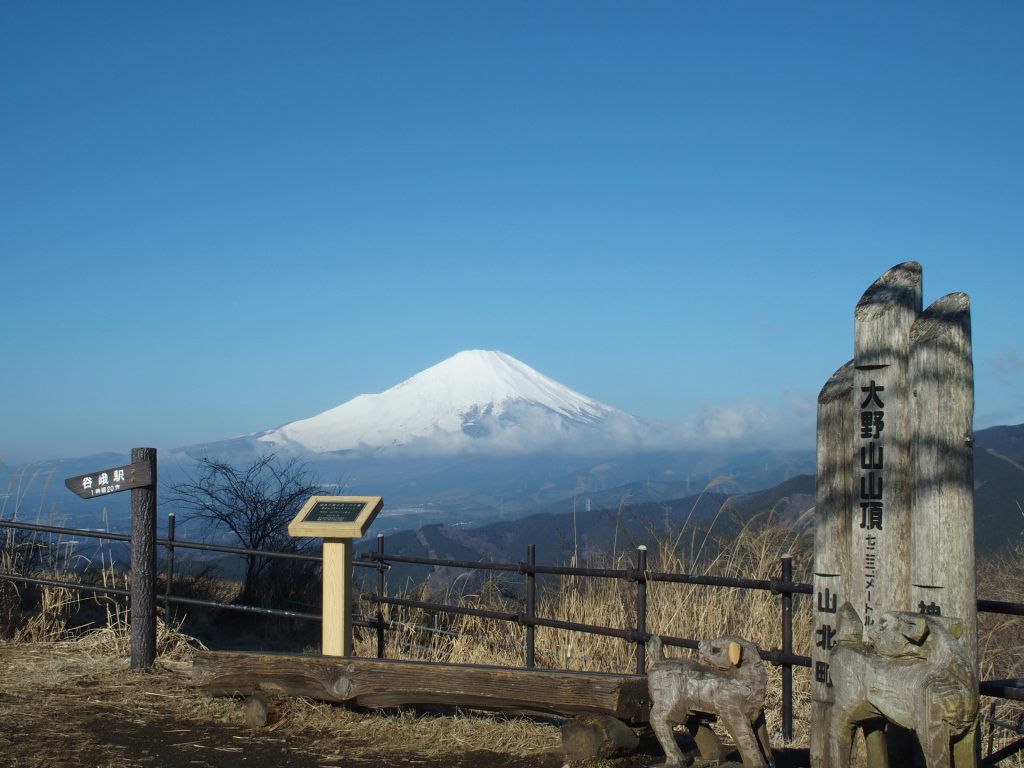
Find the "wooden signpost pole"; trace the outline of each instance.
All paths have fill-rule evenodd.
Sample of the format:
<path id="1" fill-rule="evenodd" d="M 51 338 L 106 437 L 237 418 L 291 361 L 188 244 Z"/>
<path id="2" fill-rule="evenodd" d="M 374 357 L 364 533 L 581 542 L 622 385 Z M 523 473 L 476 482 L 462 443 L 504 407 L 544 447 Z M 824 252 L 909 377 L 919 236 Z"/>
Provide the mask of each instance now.
<path id="1" fill-rule="evenodd" d="M 65 486 L 81 498 L 90 499 L 131 490 L 131 555 L 130 628 L 131 668 L 136 669 L 149 668 L 155 659 L 156 647 L 156 613 L 155 590 L 156 558 L 157 450 L 152 448 L 133 448 L 131 452 L 132 463 L 65 479 Z"/>
<path id="2" fill-rule="evenodd" d="M 156 450 L 152 448 L 132 448 L 132 464 L 148 463 L 151 468 L 150 485 L 131 489 L 131 585 L 130 626 L 131 668 L 136 669 L 148 668 L 154 663 L 156 652 L 156 602 L 155 598 L 157 477 Z"/>

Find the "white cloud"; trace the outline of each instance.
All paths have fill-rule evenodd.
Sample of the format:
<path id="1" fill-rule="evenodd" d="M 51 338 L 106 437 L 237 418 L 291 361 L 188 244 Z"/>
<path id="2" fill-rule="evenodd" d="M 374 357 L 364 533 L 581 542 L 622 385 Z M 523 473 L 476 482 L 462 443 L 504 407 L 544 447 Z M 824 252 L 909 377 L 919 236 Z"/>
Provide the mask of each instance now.
<path id="1" fill-rule="evenodd" d="M 753 448 L 806 448 L 814 445 L 816 411 L 814 403 L 810 398 L 791 394 L 786 396 L 778 407 L 771 407 L 759 401 L 748 399 L 726 404 L 705 407 L 672 430 L 679 447 L 696 448 L 706 447 Z"/>
<path id="2" fill-rule="evenodd" d="M 1020 375 L 1024 370 L 1024 357 L 1019 348 L 1014 345 L 1009 345 L 1002 350 L 996 355 L 989 357 L 987 361 L 997 378 L 1004 379 L 1014 378 Z"/>

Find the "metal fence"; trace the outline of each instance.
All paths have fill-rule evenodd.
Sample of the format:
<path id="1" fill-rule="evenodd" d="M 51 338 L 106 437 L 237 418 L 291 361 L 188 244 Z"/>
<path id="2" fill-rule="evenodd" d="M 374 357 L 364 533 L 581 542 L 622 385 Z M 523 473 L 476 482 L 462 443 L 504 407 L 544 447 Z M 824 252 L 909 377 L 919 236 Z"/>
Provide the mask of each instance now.
<path id="1" fill-rule="evenodd" d="M 157 598 L 167 606 L 171 604 L 212 608 L 242 613 L 317 622 L 323 620 L 319 614 L 276 608 L 270 608 L 189 597 L 174 594 L 176 550 L 192 550 L 240 556 L 255 556 L 271 559 L 301 561 L 322 564 L 322 557 L 305 553 L 261 550 L 177 539 L 175 535 L 175 514 L 169 513 L 166 538 L 155 538 L 156 545 L 164 548 L 164 592 Z M 131 544 L 131 536 L 127 534 L 0 520 L 0 528 L 94 539 Z M 0 579 L 42 586 L 60 587 L 100 595 L 129 598 L 130 590 L 101 586 L 84 584 L 18 574 L 0 572 Z M 357 567 L 376 568 L 372 563 L 356 562 Z M 360 625 L 375 627 L 376 622 L 358 621 Z"/>
<path id="2" fill-rule="evenodd" d="M 660 572 L 648 570 L 646 546 L 638 546 L 634 567 L 619 569 L 536 565 L 535 545 L 528 545 L 526 560 L 516 563 L 488 563 L 392 555 L 384 553 L 384 536 L 377 536 L 377 552 L 366 553 L 364 557 L 379 567 L 377 593 L 360 595 L 362 599 L 378 604 L 467 615 L 516 624 L 525 628 L 524 667 L 535 667 L 535 633 L 538 626 L 619 638 L 635 645 L 635 671 L 639 676 L 646 673 L 646 643 L 652 636 L 647 630 L 647 585 L 652 582 L 672 583 L 770 591 L 780 597 L 781 647 L 773 650 L 760 650 L 761 658 L 782 668 L 782 707 L 783 735 L 787 741 L 792 739 L 793 721 L 792 670 L 794 666 L 810 667 L 810 657 L 793 654 L 793 595 L 812 593 L 812 585 L 792 580 L 792 559 L 788 555 L 780 558 L 779 579 L 767 580 Z M 522 574 L 525 587 L 525 612 L 508 612 L 387 596 L 384 581 L 385 568 L 394 563 L 400 563 L 483 571 Z M 633 584 L 635 592 L 635 626 L 615 627 L 566 621 L 537 616 L 537 575 L 554 575 L 578 578 L 606 578 L 622 580 Z M 700 640 L 661 635 L 662 644 L 693 649 L 698 647 Z M 377 635 L 378 657 L 384 657 L 384 624 L 382 610 L 377 609 Z"/>
<path id="3" fill-rule="evenodd" d="M 352 563 L 356 568 L 376 569 L 376 591 L 360 594 L 359 601 L 376 606 L 373 618 L 354 618 L 352 624 L 376 630 L 377 656 L 384 659 L 386 632 L 399 626 L 384 619 L 384 606 L 433 611 L 439 614 L 466 615 L 523 626 L 525 633 L 524 666 L 532 669 L 536 665 L 535 646 L 536 628 L 545 627 L 618 638 L 635 645 L 635 673 L 646 674 L 646 643 L 651 636 L 647 629 L 647 585 L 654 582 L 767 591 L 779 597 L 779 648 L 759 650 L 762 659 L 781 668 L 782 687 L 781 696 L 783 738 L 788 742 L 793 736 L 792 668 L 812 666 L 810 657 L 793 653 L 793 602 L 795 595 L 811 595 L 813 585 L 793 580 L 791 557 L 780 557 L 778 579 L 755 579 L 650 571 L 645 546 L 638 547 L 632 568 L 596 568 L 537 565 L 535 545 L 528 546 L 525 560 L 515 563 L 477 562 L 386 554 L 384 535 L 378 535 L 376 551 L 365 552 Z M 524 612 L 504 611 L 388 596 L 385 575 L 394 563 L 521 575 L 524 581 Z M 632 627 L 614 627 L 565 621 L 536 615 L 538 575 L 616 579 L 633 584 L 636 621 Z M 273 617 L 320 622 L 320 614 L 207 600 L 174 594 L 176 550 L 195 550 L 233 555 L 323 563 L 320 556 L 304 553 L 261 550 L 175 539 L 175 516 L 168 515 L 167 536 L 154 542 L 164 549 L 164 592 L 159 597 L 166 607 L 172 604 L 205 607 Z M 130 535 L 0 520 L 0 528 L 120 542 L 131 545 Z M 129 590 L 63 581 L 24 574 L 0 572 L 0 579 L 44 586 L 54 586 L 128 600 Z M 1024 748 L 1024 740 L 993 752 L 992 729 L 999 726 L 1024 736 L 1024 728 L 997 718 L 994 702 L 985 718 L 990 725 L 988 755 L 983 764 L 992 765 Z M 1024 701 L 1024 678 L 981 681 L 980 694 L 994 698 Z M 978 612 L 1024 616 L 1024 604 L 991 600 L 978 600 Z M 700 640 L 661 635 L 663 644 L 696 650 Z"/>

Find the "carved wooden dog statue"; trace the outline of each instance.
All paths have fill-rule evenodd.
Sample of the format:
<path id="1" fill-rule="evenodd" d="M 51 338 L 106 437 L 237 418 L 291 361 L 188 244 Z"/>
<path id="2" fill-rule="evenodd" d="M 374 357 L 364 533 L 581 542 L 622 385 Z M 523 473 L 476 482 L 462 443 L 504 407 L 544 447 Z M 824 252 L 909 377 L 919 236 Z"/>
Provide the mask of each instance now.
<path id="1" fill-rule="evenodd" d="M 767 678 L 756 647 L 740 637 L 728 636 L 700 642 L 699 653 L 704 664 L 687 659 L 664 659 L 660 637 L 654 636 L 648 643 L 648 654 L 652 661 L 648 674 L 648 685 L 652 703 L 649 721 L 666 755 L 666 766 L 683 766 L 684 757 L 675 740 L 672 728 L 673 723 L 687 724 L 695 714 L 715 715 L 728 731 L 741 755 L 744 768 L 775 767 L 765 725 L 763 708 Z"/>
<path id="2" fill-rule="evenodd" d="M 956 765 L 974 765 L 973 755 L 963 753 L 974 742 L 961 738 L 975 728 L 978 708 L 978 679 L 968 656 L 947 626 L 957 629 L 948 619 L 907 612 L 887 612 L 869 629 L 867 643 L 861 642 L 862 626 L 856 611 L 847 603 L 839 611 L 839 641 L 832 650 L 831 675 L 835 696 L 831 724 L 832 768 L 849 768 L 854 730 L 857 725 L 885 720 L 916 732 L 925 757 L 927 768 L 950 768 L 950 742 L 955 739 Z"/>

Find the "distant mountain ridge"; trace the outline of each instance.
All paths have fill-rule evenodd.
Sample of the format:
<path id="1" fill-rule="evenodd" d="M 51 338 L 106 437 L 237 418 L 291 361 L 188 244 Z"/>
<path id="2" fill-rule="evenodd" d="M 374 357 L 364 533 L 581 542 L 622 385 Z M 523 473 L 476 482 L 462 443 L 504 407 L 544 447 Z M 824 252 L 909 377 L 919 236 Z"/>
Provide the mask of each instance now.
<path id="1" fill-rule="evenodd" d="M 576 542 L 581 558 L 623 556 L 631 563 L 637 544 L 654 548 L 667 531 L 678 531 L 683 520 L 699 529 L 707 526 L 720 508 L 728 508 L 729 514 L 714 520 L 715 532 L 726 539 L 747 519 L 770 512 L 775 522 L 809 532 L 814 525 L 815 475 L 799 474 L 764 490 L 733 495 L 734 487 L 724 480 L 698 493 L 677 482 L 633 482 L 546 506 L 536 513 L 513 521 L 501 520 L 473 526 L 430 524 L 415 530 L 396 531 L 385 536 L 386 552 L 397 555 L 468 561 L 492 561 L 515 562 L 523 559 L 527 544 L 535 544 L 538 563 L 568 562 Z M 977 432 L 974 466 L 975 486 L 975 546 L 980 558 L 1024 543 L 1024 425 L 995 427 Z M 444 590 L 462 570 L 438 567 L 433 569 L 395 564 L 389 578 L 394 586 L 423 583 L 430 590 Z M 367 540 L 356 547 L 364 552 L 376 546 Z"/>
<path id="2" fill-rule="evenodd" d="M 378 394 L 360 396 L 311 417 L 231 439 L 159 452 L 161 489 L 169 489 L 204 456 L 243 466 L 270 451 L 309 462 L 312 473 L 337 493 L 383 495 L 386 505 L 374 528 L 384 532 L 421 528 L 424 524 L 477 525 L 562 508 L 574 497 L 582 508 L 615 509 L 620 505 L 664 504 L 693 495 L 722 476 L 729 476 L 728 494 L 754 492 L 815 471 L 814 451 L 748 448 L 707 440 L 681 448 L 671 427 L 649 423 L 572 390 L 502 352 L 470 350 L 455 355 Z M 7 487 L 2 515 L 18 506 L 20 518 L 67 519 L 72 526 L 126 529 L 128 493 L 85 502 L 61 487 L 60 479 L 128 462 L 127 455 L 110 454 L 18 467 L 0 466 L 0 483 Z M 993 427 L 976 432 L 975 486 L 977 542 L 984 549 L 1019 541 L 1024 525 L 1024 425 Z"/>

